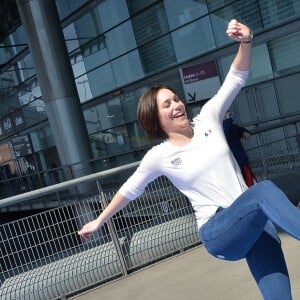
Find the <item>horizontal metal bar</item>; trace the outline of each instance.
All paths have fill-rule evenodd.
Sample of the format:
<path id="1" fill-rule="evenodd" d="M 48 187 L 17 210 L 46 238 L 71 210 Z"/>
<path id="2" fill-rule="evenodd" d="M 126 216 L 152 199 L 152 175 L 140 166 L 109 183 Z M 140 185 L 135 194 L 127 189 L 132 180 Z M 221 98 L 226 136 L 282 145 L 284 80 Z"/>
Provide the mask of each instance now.
<path id="1" fill-rule="evenodd" d="M 88 175 L 73 179 L 39 189 L 31 191 L 21 194 L 2 199 L 0 201 L 0 208 L 6 207 L 11 205 L 35 198 L 43 195 L 56 192 L 66 188 L 74 186 L 81 183 L 92 181 L 123 171 L 131 168 L 139 166 L 140 161 L 136 162 L 117 167 Z"/>

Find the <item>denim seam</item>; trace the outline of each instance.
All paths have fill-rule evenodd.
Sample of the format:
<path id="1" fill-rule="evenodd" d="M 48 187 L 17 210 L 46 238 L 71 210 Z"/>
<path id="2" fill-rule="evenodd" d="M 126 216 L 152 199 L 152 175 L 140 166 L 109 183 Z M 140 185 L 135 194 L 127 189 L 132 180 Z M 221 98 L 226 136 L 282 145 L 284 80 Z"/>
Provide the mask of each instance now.
<path id="1" fill-rule="evenodd" d="M 227 229 L 218 235 L 215 236 L 209 239 L 203 239 L 203 238 L 202 236 L 202 240 L 203 242 L 207 241 L 211 241 L 218 238 L 226 233 L 232 228 L 243 218 L 252 213 L 256 211 L 261 210 L 261 208 L 256 208 L 258 209 L 253 210 L 242 216 L 240 216 L 238 220 L 227 228 Z M 266 218 L 268 219 L 267 215 Z"/>

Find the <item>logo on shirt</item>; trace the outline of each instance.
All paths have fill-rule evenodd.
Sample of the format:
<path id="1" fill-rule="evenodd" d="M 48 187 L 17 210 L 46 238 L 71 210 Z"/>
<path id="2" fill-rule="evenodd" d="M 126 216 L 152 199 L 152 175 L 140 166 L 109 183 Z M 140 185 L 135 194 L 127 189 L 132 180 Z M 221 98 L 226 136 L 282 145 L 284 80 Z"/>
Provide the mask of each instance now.
<path id="1" fill-rule="evenodd" d="M 175 158 L 175 159 L 171 161 L 171 164 L 175 167 L 179 167 L 182 163 L 182 162 L 181 158 Z"/>
<path id="2" fill-rule="evenodd" d="M 210 128 L 209 130 L 205 132 L 205 136 L 207 137 L 208 136 L 212 133 L 212 130 Z"/>

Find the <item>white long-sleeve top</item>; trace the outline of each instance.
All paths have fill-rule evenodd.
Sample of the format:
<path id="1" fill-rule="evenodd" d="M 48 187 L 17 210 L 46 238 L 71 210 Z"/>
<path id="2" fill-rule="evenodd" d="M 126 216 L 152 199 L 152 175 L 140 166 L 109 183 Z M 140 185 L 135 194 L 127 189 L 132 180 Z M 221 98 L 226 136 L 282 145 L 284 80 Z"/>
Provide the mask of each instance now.
<path id="1" fill-rule="evenodd" d="M 162 175 L 166 176 L 190 201 L 195 213 L 198 229 L 211 218 L 219 207 L 229 207 L 241 193 L 247 189 L 246 185 L 241 174 L 239 166 L 233 157 L 225 139 L 222 123 L 226 112 L 242 87 L 245 83 L 248 75 L 248 71 L 241 71 L 231 67 L 224 82 L 216 95 L 207 102 L 203 107 L 201 111 L 193 120 L 192 124 L 194 131 L 194 135 L 191 141 L 186 146 L 176 146 L 172 144 L 167 140 L 154 147 L 147 152 L 137 169 L 122 186 L 119 191 L 124 196 L 129 200 L 133 200 L 142 194 L 147 184 Z"/>

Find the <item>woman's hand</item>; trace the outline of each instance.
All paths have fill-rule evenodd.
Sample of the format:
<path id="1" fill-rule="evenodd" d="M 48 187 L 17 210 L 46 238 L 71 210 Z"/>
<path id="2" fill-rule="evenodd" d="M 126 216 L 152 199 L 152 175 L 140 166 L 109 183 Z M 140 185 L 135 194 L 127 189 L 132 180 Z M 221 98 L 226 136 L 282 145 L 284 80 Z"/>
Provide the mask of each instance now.
<path id="1" fill-rule="evenodd" d="M 248 42 L 252 40 L 252 33 L 250 29 L 250 28 L 234 19 L 233 19 L 228 23 L 228 27 L 226 31 L 227 35 L 232 39 L 238 42 Z"/>
<path id="2" fill-rule="evenodd" d="M 91 221 L 84 225 L 80 231 L 78 231 L 78 233 L 82 238 L 86 240 L 89 239 L 92 234 L 100 227 L 100 223 L 98 219 L 94 219 L 96 220 Z"/>

